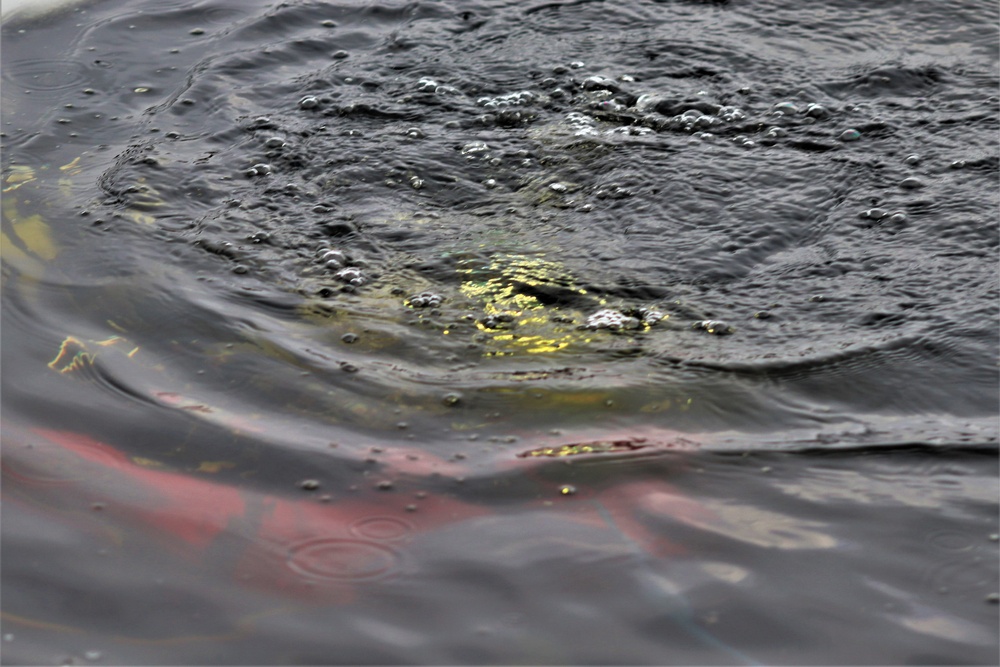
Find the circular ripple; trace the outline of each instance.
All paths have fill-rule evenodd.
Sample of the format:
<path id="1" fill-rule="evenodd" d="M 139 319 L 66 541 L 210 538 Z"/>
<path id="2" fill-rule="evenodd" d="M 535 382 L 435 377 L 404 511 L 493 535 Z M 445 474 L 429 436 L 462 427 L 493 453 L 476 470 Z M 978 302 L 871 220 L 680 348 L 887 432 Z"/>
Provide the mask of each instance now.
<path id="1" fill-rule="evenodd" d="M 997 579 L 995 572 L 991 572 L 984 561 L 966 558 L 965 559 L 952 561 L 935 566 L 928 571 L 924 578 L 928 585 L 935 589 L 943 589 L 948 591 L 963 592 L 978 590 L 985 590 L 994 586 Z"/>
<path id="2" fill-rule="evenodd" d="M 88 79 L 88 72 L 85 64 L 70 60 L 45 60 L 34 59 L 14 62 L 5 68 L 4 77 L 10 82 L 33 91 L 58 91 L 82 86 Z"/>
<path id="3" fill-rule="evenodd" d="M 407 538 L 413 532 L 414 528 L 412 524 L 400 518 L 389 516 L 374 516 L 361 519 L 353 523 L 350 528 L 351 532 L 359 537 L 382 541 L 397 541 Z"/>
<path id="4" fill-rule="evenodd" d="M 313 579 L 332 581 L 369 581 L 384 578 L 391 575 L 398 569 L 401 558 L 399 553 L 391 547 L 364 540 L 340 539 L 317 539 L 298 544 L 290 549 L 288 564 L 289 568 L 300 575 Z"/>
<path id="5" fill-rule="evenodd" d="M 940 549 L 953 552 L 966 551 L 973 549 L 977 544 L 975 539 L 967 534 L 955 531 L 949 531 L 945 530 L 936 532 L 927 537 L 928 541 L 934 546 Z"/>

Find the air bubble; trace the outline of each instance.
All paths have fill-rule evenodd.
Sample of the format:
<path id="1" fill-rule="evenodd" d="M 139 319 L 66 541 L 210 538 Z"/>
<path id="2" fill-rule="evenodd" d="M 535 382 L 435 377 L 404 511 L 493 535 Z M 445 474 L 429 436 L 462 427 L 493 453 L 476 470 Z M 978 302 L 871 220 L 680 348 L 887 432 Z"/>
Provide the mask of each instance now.
<path id="1" fill-rule="evenodd" d="M 846 142 L 851 142 L 859 140 L 861 138 L 861 134 L 858 130 L 854 129 L 847 129 L 842 132 L 839 136 L 839 140 Z"/>
<path id="2" fill-rule="evenodd" d="M 703 320 L 695 323 L 693 326 L 694 329 L 701 330 L 714 335 L 727 335 L 733 333 L 734 329 L 731 326 L 724 322 L 716 320 Z"/>

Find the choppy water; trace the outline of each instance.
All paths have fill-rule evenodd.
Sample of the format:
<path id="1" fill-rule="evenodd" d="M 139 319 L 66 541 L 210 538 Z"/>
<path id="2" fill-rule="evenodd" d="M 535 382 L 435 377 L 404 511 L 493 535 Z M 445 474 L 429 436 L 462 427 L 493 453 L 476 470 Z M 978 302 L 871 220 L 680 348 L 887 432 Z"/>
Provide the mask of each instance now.
<path id="1" fill-rule="evenodd" d="M 74 661 L 123 664 L 238 663 L 995 664 L 998 578 L 998 47 L 996 3 L 728 2 L 178 2 L 91 2 L 38 19 L 6 18 L 3 27 L 3 663 Z"/>

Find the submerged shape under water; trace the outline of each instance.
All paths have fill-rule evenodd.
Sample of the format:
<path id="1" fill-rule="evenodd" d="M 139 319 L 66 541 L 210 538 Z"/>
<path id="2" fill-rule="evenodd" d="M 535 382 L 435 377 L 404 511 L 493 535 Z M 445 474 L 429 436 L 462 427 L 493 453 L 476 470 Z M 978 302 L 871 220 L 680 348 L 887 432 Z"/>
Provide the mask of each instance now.
<path id="1" fill-rule="evenodd" d="M 12 663 L 498 663 L 759 664 L 996 662 L 998 367 L 998 11 L 992 2 L 902 4 L 750 2 L 271 2 L 106 0 L 69 6 L 40 18 L 5 14 L 2 43 L 4 660 Z"/>

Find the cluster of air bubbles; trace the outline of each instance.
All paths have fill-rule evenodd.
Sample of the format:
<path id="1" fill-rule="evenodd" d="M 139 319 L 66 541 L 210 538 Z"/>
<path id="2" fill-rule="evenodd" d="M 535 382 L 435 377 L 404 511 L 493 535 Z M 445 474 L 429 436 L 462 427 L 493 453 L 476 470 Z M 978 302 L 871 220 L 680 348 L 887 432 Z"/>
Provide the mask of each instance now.
<path id="1" fill-rule="evenodd" d="M 348 262 L 346 254 L 341 250 L 329 248 L 324 248 L 319 251 L 318 256 L 319 261 L 328 268 L 334 270 L 338 270 L 344 267 Z"/>
<path id="2" fill-rule="evenodd" d="M 459 93 L 458 89 L 452 86 L 442 84 L 430 78 L 421 78 L 417 83 L 417 92 L 436 94 L 442 95 L 457 94 Z"/>
<path id="3" fill-rule="evenodd" d="M 803 115 L 818 119 L 826 118 L 829 114 L 826 108 L 817 103 L 810 103 L 801 109 L 792 102 L 786 101 L 775 104 L 772 108 L 770 114 L 776 117 L 782 117 L 799 115 Z"/>
<path id="4" fill-rule="evenodd" d="M 360 269 L 356 267 L 349 267 L 339 270 L 335 275 L 336 278 L 341 281 L 356 287 L 363 285 L 366 281 L 365 277 Z"/>
<path id="5" fill-rule="evenodd" d="M 487 316 L 480 320 L 479 324 L 484 328 L 492 330 L 501 330 L 508 329 L 512 327 L 515 319 L 513 314 L 507 313 L 495 313 Z"/>
<path id="6" fill-rule="evenodd" d="M 334 277 L 340 281 L 354 287 L 358 287 L 368 282 L 360 267 L 361 261 L 350 257 L 343 251 L 337 248 L 321 247 L 317 252 L 317 260 L 324 268 L 335 272 Z"/>
<path id="7" fill-rule="evenodd" d="M 462 148 L 460 152 L 464 155 L 471 156 L 478 156 L 482 157 L 489 151 L 489 147 L 485 142 L 477 141 L 466 143 Z"/>
<path id="8" fill-rule="evenodd" d="M 443 300 L 442 296 L 436 293 L 428 291 L 425 291 L 407 298 L 406 303 L 413 308 L 436 308 L 440 306 Z"/>
<path id="9" fill-rule="evenodd" d="M 477 100 L 477 105 L 488 110 L 495 110 L 516 107 L 526 106 L 531 104 L 538 100 L 538 95 L 530 91 L 518 91 L 494 97 L 482 97 Z"/>
<path id="10" fill-rule="evenodd" d="M 647 127 L 630 125 L 631 126 L 621 126 L 613 128 L 607 131 L 606 134 L 611 135 L 636 136 L 642 136 L 652 134 L 653 130 Z"/>
<path id="11" fill-rule="evenodd" d="M 586 323 L 579 328 L 595 330 L 606 329 L 612 331 L 635 330 L 652 326 L 664 318 L 664 314 L 657 310 L 649 308 L 623 309 L 622 310 L 606 309 L 600 310 L 588 317 Z"/>
<path id="12" fill-rule="evenodd" d="M 598 134 L 596 127 L 596 121 L 591 117 L 579 112 L 572 112 L 566 115 L 566 122 L 569 126 L 574 136 L 580 137 L 585 136 L 594 136 Z"/>
<path id="13" fill-rule="evenodd" d="M 271 165 L 264 163 L 258 163 L 247 169 L 244 173 L 248 178 L 252 178 L 260 176 L 268 176 L 271 172 Z"/>
<path id="14" fill-rule="evenodd" d="M 633 191 L 617 183 L 610 183 L 599 187 L 593 194 L 599 199 L 610 199 L 615 200 L 627 198 L 633 195 Z"/>
<path id="15" fill-rule="evenodd" d="M 878 207 L 874 207 L 863 211 L 859 214 L 859 218 L 863 220 L 869 220 L 876 224 L 881 225 L 887 222 L 891 227 L 898 228 L 904 225 L 908 222 L 908 217 L 906 213 L 902 211 L 889 211 L 883 208 Z"/>
<path id="16" fill-rule="evenodd" d="M 695 323 L 692 328 L 716 335 L 727 335 L 733 333 L 734 330 L 732 326 L 722 321 L 716 320 L 702 320 Z"/>

